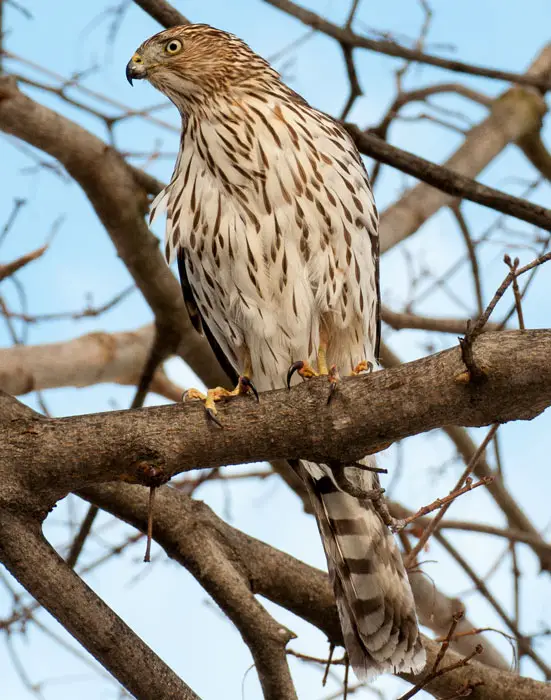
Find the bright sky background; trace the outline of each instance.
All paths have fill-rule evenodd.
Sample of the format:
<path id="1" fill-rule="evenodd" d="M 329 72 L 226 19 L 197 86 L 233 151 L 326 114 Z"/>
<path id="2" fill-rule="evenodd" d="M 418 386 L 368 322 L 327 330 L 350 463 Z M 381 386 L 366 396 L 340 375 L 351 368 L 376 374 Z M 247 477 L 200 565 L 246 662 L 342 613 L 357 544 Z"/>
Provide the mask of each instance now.
<path id="1" fill-rule="evenodd" d="M 17 277 L 26 290 L 29 314 L 82 309 L 91 293 L 94 304 L 103 304 L 132 281 L 79 187 L 64 176 L 35 165 L 44 156 L 5 136 L 0 139 L 0 228 L 6 220 L 17 196 L 28 201 L 0 250 L 0 261 L 7 262 L 43 244 L 59 216 L 64 217 L 45 259 L 24 269 Z M 143 547 L 139 545 L 94 571 L 86 580 L 201 697 L 252 700 L 262 697 L 250 657 L 236 630 L 221 615 L 192 577 L 154 546 L 155 563 L 142 565 Z M 130 89 L 123 71 L 136 46 L 161 28 L 132 4 L 114 40 L 105 39 L 115 0 L 91 2 L 25 2 L 34 15 L 31 21 L 7 4 L 5 48 L 65 77 L 98 66 L 83 83 L 134 110 L 163 102 L 164 98 L 143 82 Z M 493 0 L 433 1 L 434 18 L 428 39 L 430 51 L 482 65 L 522 72 L 549 38 L 551 6 L 547 0 L 526 0 L 522 3 Z M 261 482 L 245 481 L 229 488 L 216 483 L 202 488 L 199 495 L 233 525 L 322 569 L 326 566 L 314 520 L 304 515 L 297 498 L 275 477 Z M 24 636 L 0 637 L 0 697 L 17 700 L 33 697 L 14 671 L 9 641 L 33 683 L 42 683 L 41 698 L 94 700 L 117 697 L 118 689 L 31 625 Z M 500 430 L 508 485 L 538 528 L 549 526 L 550 481 L 547 436 L 551 427 L 550 412 L 529 423 L 510 425 Z M 177 0 L 174 4 L 189 17 L 236 33 L 268 59 L 307 31 L 304 26 L 258 0 Z M 383 258 L 382 293 L 387 305 L 399 310 L 410 291 L 404 249 L 413 257 L 413 267 L 444 271 L 464 248 L 450 214 L 442 211 L 405 245 Z M 338 115 L 347 97 L 345 72 L 337 45 L 318 34 L 275 63 L 290 84 L 320 109 Z M 403 470 L 391 494 L 417 508 L 448 492 L 460 469 L 447 438 L 434 434 L 408 439 Z M 94 330 L 130 330 L 152 321 L 150 310 L 137 292 L 113 310 L 97 319 L 39 324 L 31 327 L 25 342 L 35 344 L 65 340 Z M 393 96 L 395 60 L 367 52 L 357 53 L 357 65 L 364 93 L 349 118 L 364 127 L 377 123 Z M 417 35 L 423 16 L 415 0 L 362 1 L 355 27 L 358 32 L 390 32 L 402 42 Z M 63 389 L 47 392 L 45 399 L 52 414 L 58 416 L 128 407 L 133 390 L 102 385 L 84 390 Z M 440 162 L 461 143 L 463 136 L 425 122 L 397 122 L 390 131 L 391 142 Z M 548 577 L 539 577 L 536 558 L 521 547 L 523 631 L 529 635 L 550 624 Z M 123 150 L 147 152 L 154 146 L 171 153 L 177 150 L 178 134 L 135 119 L 115 127 L 116 144 Z M 484 172 L 480 180 L 518 195 L 534 172 L 512 146 Z M 484 249 L 483 262 L 486 302 L 504 275 L 503 251 L 515 254 L 519 231 L 531 232 L 531 228 L 511 221 L 509 243 L 504 247 L 504 234 Z M 466 316 L 474 310 L 471 280 L 463 271 L 453 278 L 453 289 L 466 308 L 440 293 L 415 310 L 445 316 Z M 498 95 L 506 86 L 498 82 L 456 75 L 427 67 L 413 67 L 405 81 L 408 88 L 439 82 L 461 82 L 489 95 Z M 504 544 L 489 537 L 449 534 L 479 572 L 488 571 Z M 444 592 L 454 596 L 469 588 L 469 581 L 431 544 L 426 570 Z M 86 565 L 132 533 L 131 529 L 102 515 L 80 564 Z M 524 309 L 528 326 L 549 327 L 550 267 L 538 274 Z M 269 610 L 299 636 L 292 648 L 322 657 L 328 648 L 322 634 L 285 611 L 267 603 Z M 450 516 L 504 524 L 492 502 L 480 488 L 453 506 Z M 291 660 L 300 699 L 324 699 L 338 688 L 333 682 L 323 689 L 319 670 Z M 102 138 L 108 138 L 102 122 L 43 91 L 23 87 L 32 97 L 73 119 Z M 66 520 L 79 521 L 87 508 L 73 497 L 60 505 L 48 519 L 46 531 L 52 543 L 66 542 Z M 404 360 L 428 353 L 424 333 L 385 331 L 385 337 Z M 385 168 L 376 190 L 379 208 L 384 210 L 412 180 Z M 504 628 L 486 602 L 475 595 L 466 597 L 469 616 L 477 625 Z M 349 4 L 340 0 L 311 0 L 308 6 L 338 23 L 345 19 Z M 493 591 L 510 610 L 512 592 L 506 564 L 489 580 Z M 452 110 L 461 109 L 475 124 L 485 116 L 485 109 L 456 97 L 434 100 Z M 464 209 L 475 234 L 480 234 L 494 218 L 489 211 L 468 203 Z M 183 387 L 199 384 L 181 361 L 169 362 L 171 377 Z M 393 700 L 407 687 L 396 679 L 386 678 L 376 683 Z M 6 69 L 49 83 L 42 73 L 9 59 Z M 165 182 L 170 176 L 174 158 L 158 160 L 149 170 Z M 18 291 L 9 281 L 0 290 L 11 308 L 19 308 Z M 43 612 L 38 617 L 74 648 L 78 646 Z M 12 602 L 0 585 L 0 619 L 9 614 Z M 178 126 L 177 112 L 170 106 L 154 114 Z M 392 448 L 380 461 L 392 474 L 398 451 Z M 550 188 L 541 186 L 534 199 L 549 207 Z M 510 657 L 510 645 L 495 633 L 490 639 Z M 441 336 L 436 349 L 456 343 L 454 336 Z M 0 323 L 0 345 L 11 344 L 5 326 Z M 551 643 L 542 641 L 537 648 L 549 658 Z M 535 256 L 524 248 L 519 253 L 523 263 Z M 523 673 L 534 674 L 532 662 L 523 661 Z M 414 106 L 403 113 L 416 115 L 425 108 Z M 367 689 L 356 697 L 376 697 Z M 36 396 L 24 397 L 36 409 Z M 120 111 L 102 106 L 111 115 Z M 480 440 L 484 430 L 472 432 Z"/>

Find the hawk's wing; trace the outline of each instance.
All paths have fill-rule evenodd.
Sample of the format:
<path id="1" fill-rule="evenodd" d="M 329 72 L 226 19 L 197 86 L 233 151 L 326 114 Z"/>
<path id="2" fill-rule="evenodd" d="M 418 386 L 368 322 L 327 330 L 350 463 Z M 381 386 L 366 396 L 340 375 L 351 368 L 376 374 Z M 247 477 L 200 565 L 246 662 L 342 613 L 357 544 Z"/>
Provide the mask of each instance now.
<path id="1" fill-rule="evenodd" d="M 204 333 L 218 361 L 222 368 L 228 376 L 232 384 L 236 385 L 238 380 L 238 374 L 223 351 L 210 329 L 204 317 L 201 313 L 198 306 L 191 286 L 188 279 L 185 260 L 185 251 L 182 247 L 178 247 L 177 258 L 179 274 L 184 301 L 190 317 L 193 327 L 200 333 Z"/>

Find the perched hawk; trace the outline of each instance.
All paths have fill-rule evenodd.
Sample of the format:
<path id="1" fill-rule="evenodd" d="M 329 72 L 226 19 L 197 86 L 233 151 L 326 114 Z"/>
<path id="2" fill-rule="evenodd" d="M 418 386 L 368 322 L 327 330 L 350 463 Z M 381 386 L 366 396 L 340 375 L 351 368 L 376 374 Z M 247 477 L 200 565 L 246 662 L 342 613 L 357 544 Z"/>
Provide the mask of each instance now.
<path id="1" fill-rule="evenodd" d="M 153 203 L 152 216 L 166 210 L 166 258 L 170 262 L 177 257 L 185 301 L 196 329 L 204 331 L 225 368 L 240 377 L 240 390 L 252 384 L 260 391 L 285 387 L 288 368 L 299 360 L 302 376 L 324 373 L 334 364 L 345 375 L 376 361 L 379 338 L 378 217 L 367 173 L 355 145 L 337 122 L 315 109 L 281 81 L 279 74 L 237 37 L 206 25 L 188 25 L 165 30 L 142 43 L 127 66 L 128 80 L 146 78 L 175 104 L 182 116 L 181 145 L 171 182 Z M 425 662 L 410 585 L 394 540 L 369 498 L 357 498 L 350 493 L 367 492 L 379 486 L 376 473 L 354 467 L 345 468 L 345 481 L 354 487 L 347 490 L 327 465 L 301 462 L 295 466 L 310 493 L 328 563 L 349 658 L 359 678 L 373 676 L 384 671 L 420 670 Z M 219 394 L 214 389 L 207 399 L 212 411 Z"/>

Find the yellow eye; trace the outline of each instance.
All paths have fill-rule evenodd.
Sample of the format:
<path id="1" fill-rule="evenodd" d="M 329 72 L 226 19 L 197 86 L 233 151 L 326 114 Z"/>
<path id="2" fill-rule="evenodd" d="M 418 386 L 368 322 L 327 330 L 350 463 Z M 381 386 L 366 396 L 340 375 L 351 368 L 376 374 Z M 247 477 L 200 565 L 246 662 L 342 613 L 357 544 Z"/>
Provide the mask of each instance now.
<path id="1" fill-rule="evenodd" d="M 165 52 L 171 55 L 174 55 L 178 53 L 182 50 L 183 46 L 181 41 L 176 39 L 172 39 L 166 44 L 165 48 Z"/>

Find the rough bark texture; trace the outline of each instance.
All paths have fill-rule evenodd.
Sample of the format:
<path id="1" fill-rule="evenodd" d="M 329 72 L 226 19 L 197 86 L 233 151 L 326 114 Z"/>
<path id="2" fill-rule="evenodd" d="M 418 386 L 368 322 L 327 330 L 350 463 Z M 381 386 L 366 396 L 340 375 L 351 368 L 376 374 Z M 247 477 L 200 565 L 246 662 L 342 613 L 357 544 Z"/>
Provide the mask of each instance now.
<path id="1" fill-rule="evenodd" d="M 100 332 L 90 333 L 66 342 L 30 346 L 20 345 L 0 349 L 0 389 L 12 395 L 22 395 L 33 391 L 67 386 L 82 387 L 108 382 L 135 386 L 138 382 L 152 345 L 155 331 L 154 326 L 150 325 L 131 332 L 110 333 Z M 150 390 L 174 401 L 181 399 L 182 390 L 170 382 L 162 370 L 157 370 L 151 383 Z"/>
<path id="2" fill-rule="evenodd" d="M 226 599 L 232 599 L 237 582 L 227 588 L 217 589 L 213 584 L 221 559 L 225 559 L 248 585 L 251 593 L 258 594 L 287 609 L 313 624 L 325 633 L 330 641 L 342 645 L 340 626 L 331 588 L 326 574 L 300 561 L 241 532 L 219 519 L 208 506 L 172 489 L 164 487 L 159 490 L 158 517 L 155 530 L 155 537 L 169 555 L 186 567 L 213 596 L 217 603 L 224 607 Z M 476 687 L 469 696 L 475 700 L 545 700 L 549 698 L 548 684 L 519 677 L 512 673 L 476 662 L 472 662 L 467 666 L 450 672 L 428 686 L 427 690 L 437 698 L 450 697 L 468 685 L 481 680 L 484 685 Z M 85 488 L 78 495 L 145 531 L 147 496 L 138 486 L 110 484 Z M 427 670 L 431 668 L 440 645 L 424 637 L 428 658 Z M 442 666 L 457 663 L 461 658 L 457 653 L 449 651 Z M 424 674 L 414 678 L 403 673 L 404 678 L 415 684 Z M 418 579 L 422 578 L 422 574 L 411 574 L 413 584 Z M 197 548 L 197 540 L 203 544 Z"/>
<path id="3" fill-rule="evenodd" d="M 78 575 L 72 571 L 43 538 L 36 520 L 0 508 L 0 559 L 21 584 L 31 591 L 36 599 L 109 671 L 136 697 L 145 700 L 159 700 L 159 688 L 163 688 L 164 697 L 176 697 L 185 700 L 198 700 L 198 696 L 90 589 Z"/>
<path id="4" fill-rule="evenodd" d="M 534 418 L 551 403 L 551 366 L 547 361 L 551 348 L 551 330 L 488 332 L 477 339 L 474 348 L 474 360 L 486 372 L 487 380 L 479 384 L 465 384 L 454 380 L 464 369 L 458 347 L 390 370 L 343 380 L 332 403 L 327 407 L 328 383 L 323 379 L 309 381 L 289 392 L 285 390 L 263 394 L 259 405 L 250 396 L 227 402 L 219 412 L 223 430 L 207 418 L 200 403 L 36 421 L 27 426 L 2 423 L 0 438 L 8 447 L 0 457 L 0 470 L 14 471 L 37 490 L 50 489 L 54 500 L 74 489 L 97 482 L 116 479 L 143 480 L 144 465 L 155 466 L 169 476 L 188 469 L 281 458 L 305 458 L 313 461 L 354 460 L 405 437 L 452 424 L 472 426 Z"/>

